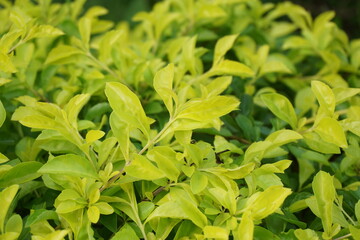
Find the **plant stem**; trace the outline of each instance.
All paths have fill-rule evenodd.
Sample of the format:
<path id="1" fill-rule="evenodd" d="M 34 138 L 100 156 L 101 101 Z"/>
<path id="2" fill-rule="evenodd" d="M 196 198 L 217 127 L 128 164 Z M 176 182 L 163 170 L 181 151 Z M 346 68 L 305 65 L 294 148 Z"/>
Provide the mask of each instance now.
<path id="1" fill-rule="evenodd" d="M 169 121 L 159 133 L 150 141 L 137 153 L 140 155 L 142 155 L 150 146 L 154 145 L 157 141 L 165 132 L 171 125 L 175 120 L 176 119 L 170 119 Z M 132 161 L 128 161 L 125 166 L 120 170 L 118 174 L 114 175 L 109 181 L 100 188 L 100 192 L 101 192 L 111 185 L 124 173 L 125 169 L 125 167 L 130 165 Z"/>
<path id="2" fill-rule="evenodd" d="M 8 54 L 12 53 L 15 49 L 24 43 L 26 43 L 22 40 L 19 40 L 15 45 L 8 50 L 7 54 Z"/>
<path id="3" fill-rule="evenodd" d="M 343 208 L 338 199 L 335 200 L 336 205 L 340 208 L 341 211 L 345 216 L 346 217 L 349 219 L 352 224 L 352 225 L 356 225 L 356 223 L 354 221 Z"/>
<path id="4" fill-rule="evenodd" d="M 229 136 L 225 137 L 225 139 L 234 140 L 236 140 L 244 144 L 249 145 L 252 143 L 246 139 L 233 135 L 234 136 Z"/>
<path id="5" fill-rule="evenodd" d="M 349 234 L 342 236 L 338 238 L 332 240 L 341 240 L 352 236 L 352 235 L 350 232 Z"/>

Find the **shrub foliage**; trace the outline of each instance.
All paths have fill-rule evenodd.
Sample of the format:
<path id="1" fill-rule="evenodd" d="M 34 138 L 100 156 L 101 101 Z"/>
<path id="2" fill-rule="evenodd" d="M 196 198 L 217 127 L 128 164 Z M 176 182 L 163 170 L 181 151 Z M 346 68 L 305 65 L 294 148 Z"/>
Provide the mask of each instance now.
<path id="1" fill-rule="evenodd" d="M 352 40 L 333 22 L 334 12 L 326 12 L 314 18 L 300 6 L 285 1 L 276 5 L 255 0 L 167 0 L 157 3 L 151 12 L 139 12 L 132 19 L 138 23 L 132 28 L 126 22 L 116 23 L 100 18 L 108 12 L 98 5 L 82 13 L 84 0 L 68 1 L 64 4 L 29 0 L 15 1 L 1 0 L 0 5 L 0 153 L 0 239 L 8 240 L 17 239 L 51 240 L 126 239 L 172 239 L 176 240 L 227 239 L 243 240 L 258 239 L 360 239 L 360 146 L 360 40 Z"/>

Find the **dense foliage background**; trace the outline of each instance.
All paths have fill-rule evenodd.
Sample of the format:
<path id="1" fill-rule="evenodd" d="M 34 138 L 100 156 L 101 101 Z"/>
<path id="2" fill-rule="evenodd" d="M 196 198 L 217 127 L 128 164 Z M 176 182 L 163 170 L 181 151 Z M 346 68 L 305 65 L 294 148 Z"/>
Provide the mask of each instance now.
<path id="1" fill-rule="evenodd" d="M 356 0 L 346 0 L 342 1 L 334 0 L 293 0 L 294 3 L 301 5 L 310 12 L 314 16 L 316 16 L 323 12 L 331 10 L 336 11 L 336 16 L 334 21 L 349 34 L 350 37 L 355 38 L 360 37 L 360 2 Z M 156 2 L 160 0 L 129 0 L 113 1 L 93 0 L 91 1 L 86 1 L 85 8 L 98 5 L 106 7 L 110 12 L 104 17 L 113 21 L 131 21 L 131 17 L 137 12 L 142 11 L 149 11 Z M 267 0 L 263 2 L 279 3 L 283 1 L 282 0 Z"/>
<path id="2" fill-rule="evenodd" d="M 145 1 L 101 1 L 107 8 L 96 5 L 96 1 L 0 0 L 0 239 L 70 240 L 107 239 L 173 239 L 177 240 L 230 239 L 240 240 L 261 239 L 292 239 L 305 240 L 328 239 L 360 239 L 360 39 L 356 39 L 356 31 L 345 32 L 342 28 L 347 26 L 343 17 L 337 18 L 334 11 L 316 12 L 323 7 L 334 7 L 338 2 L 319 3 L 312 16 L 305 8 L 290 2 L 273 2 L 253 0 L 166 0 L 157 2 Z M 130 19 L 134 22 L 119 22 L 118 18 Z M 356 8 L 344 11 L 351 14 Z"/>

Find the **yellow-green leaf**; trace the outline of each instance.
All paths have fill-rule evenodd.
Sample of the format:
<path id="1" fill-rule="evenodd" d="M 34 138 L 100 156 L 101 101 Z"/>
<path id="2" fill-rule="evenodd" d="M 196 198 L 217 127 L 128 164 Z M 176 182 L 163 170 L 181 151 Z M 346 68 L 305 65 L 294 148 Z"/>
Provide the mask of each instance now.
<path id="1" fill-rule="evenodd" d="M 270 110 L 274 115 L 288 123 L 294 129 L 296 129 L 298 120 L 294 109 L 290 101 L 285 96 L 275 93 L 266 93 L 261 95 L 261 98 L 265 104 Z"/>
<path id="2" fill-rule="evenodd" d="M 173 106 L 172 99 L 175 93 L 172 90 L 173 86 L 174 72 L 174 64 L 170 64 L 165 67 L 157 72 L 154 78 L 154 80 L 153 85 L 155 90 L 159 95 L 163 101 L 170 114 L 171 116 L 173 112 Z"/>
<path id="3" fill-rule="evenodd" d="M 333 178 L 330 174 L 322 171 L 319 171 L 313 179 L 312 186 L 317 203 L 318 208 L 324 231 L 330 237 L 332 233 L 333 213 L 333 203 L 336 197 L 336 193 L 334 185 Z"/>
<path id="4" fill-rule="evenodd" d="M 298 240 L 319 240 L 319 238 L 314 230 L 310 229 L 296 229 L 294 232 L 295 235 Z"/>
<path id="5" fill-rule="evenodd" d="M 7 221 L 7 222 L 5 226 L 5 232 L 10 233 L 17 233 L 19 236 L 22 231 L 23 226 L 23 222 L 21 216 L 17 214 L 13 214 Z M 17 239 L 16 237 L 15 239 Z"/>
<path id="6" fill-rule="evenodd" d="M 11 203 L 13 200 L 16 194 L 19 189 L 19 185 L 13 185 L 3 189 L 0 193 L 0 200 L 1 204 L 0 213 L 0 231 L 3 232 L 5 227 L 4 225 L 6 216 Z"/>
<path id="7" fill-rule="evenodd" d="M 89 160 L 81 156 L 72 154 L 67 154 L 65 155 L 61 155 L 53 158 L 43 165 L 38 171 L 39 173 L 48 174 L 62 174 L 71 176 L 84 177 L 92 178 L 97 179 L 98 177 L 97 173 L 95 169 L 92 165 Z"/>
<path id="8" fill-rule="evenodd" d="M 234 34 L 232 35 L 224 36 L 217 41 L 215 46 L 214 55 L 213 66 L 217 65 L 219 63 L 223 60 L 224 55 L 231 49 L 235 41 L 238 36 L 238 34 Z"/>
<path id="9" fill-rule="evenodd" d="M 129 224 L 125 223 L 120 229 L 111 239 L 112 240 L 130 240 L 128 239 L 135 240 L 139 240 L 139 238 L 134 230 Z"/>
<path id="10" fill-rule="evenodd" d="M 9 186 L 13 184 L 19 184 L 24 183 L 37 178 L 41 176 L 41 174 L 37 172 L 39 168 L 43 165 L 41 164 L 43 163 L 32 161 L 28 162 L 22 162 L 18 164 L 13 167 L 8 171 L 5 173 L 1 175 L 0 182 L 0 187 L 4 187 Z"/>
<path id="11" fill-rule="evenodd" d="M 191 100 L 184 105 L 183 108 L 176 117 L 179 119 L 183 118 L 188 119 L 204 122 L 208 122 L 214 119 L 222 116 L 236 109 L 240 104 L 239 100 L 234 97 L 230 96 L 216 96 L 211 98 L 203 99 L 195 99 Z"/>
<path id="12" fill-rule="evenodd" d="M 360 229 L 355 227 L 351 225 L 349 225 L 349 229 L 351 234 L 354 239 L 355 240 L 360 240 Z"/>
<path id="13" fill-rule="evenodd" d="M 87 211 L 87 213 L 89 220 L 93 223 L 97 223 L 100 217 L 100 213 L 99 209 L 95 206 L 90 206 Z"/>
<path id="14" fill-rule="evenodd" d="M 63 45 L 59 45 L 51 50 L 46 60 L 45 64 L 57 64 L 61 63 L 67 59 L 74 56 L 82 55 L 84 54 L 83 51 L 82 51 L 77 48 L 71 46 Z"/>
<path id="15" fill-rule="evenodd" d="M 254 75 L 254 72 L 247 66 L 246 65 L 236 61 L 228 60 L 224 60 L 219 63 L 210 69 L 209 75 L 211 76 L 218 75 L 232 75 L 242 77 L 250 77 Z"/>
<path id="16" fill-rule="evenodd" d="M 85 47 L 88 48 L 89 46 L 91 31 L 91 25 L 92 21 L 91 18 L 87 17 L 82 17 L 79 21 L 79 30 L 81 37 L 81 39 Z"/>
<path id="17" fill-rule="evenodd" d="M 2 71 L 6 73 L 12 73 L 17 72 L 17 71 L 11 60 L 9 56 L 5 54 L 0 52 L 0 71 Z"/>
<path id="18" fill-rule="evenodd" d="M 104 132 L 100 130 L 90 130 L 86 135 L 86 141 L 87 143 L 91 143 L 101 138 L 105 135 L 105 132 Z"/>
<path id="19" fill-rule="evenodd" d="M 286 197 L 290 195 L 292 191 L 288 188 L 285 188 L 281 186 L 270 186 L 262 192 L 259 192 L 253 195 L 248 199 L 247 204 L 246 211 L 251 211 L 252 213 L 251 215 L 254 220 L 260 220 L 275 212 L 283 203 Z"/>
<path id="20" fill-rule="evenodd" d="M 333 112 L 334 114 L 335 106 L 336 102 L 334 94 L 330 87 L 324 83 L 323 83 L 319 81 L 312 81 L 311 84 L 311 88 L 319 103 L 322 108 L 327 112 L 328 116 L 332 116 Z"/>
<path id="21" fill-rule="evenodd" d="M 64 109 L 67 114 L 67 118 L 68 118 L 70 124 L 76 129 L 77 129 L 78 114 L 86 103 L 88 102 L 90 98 L 90 94 L 78 94 L 71 98 Z"/>
<path id="22" fill-rule="evenodd" d="M 284 130 L 279 130 L 270 134 L 265 140 L 273 143 L 272 148 L 273 148 L 284 145 L 288 143 L 293 142 L 295 141 L 304 138 L 300 134 L 296 132 L 291 130 L 283 129 Z"/>
<path id="23" fill-rule="evenodd" d="M 106 85 L 105 92 L 111 107 L 116 114 L 121 117 L 123 121 L 127 122 L 128 125 L 132 126 L 141 130 L 145 136 L 149 136 L 150 128 L 149 121 L 146 115 L 139 99 L 128 87 L 123 84 L 116 82 L 108 82 Z"/>
<path id="24" fill-rule="evenodd" d="M 197 194 L 204 190 L 207 186 L 208 184 L 208 180 L 207 176 L 204 173 L 197 171 L 191 176 L 190 183 L 191 191 L 195 194 Z"/>
<path id="25" fill-rule="evenodd" d="M 229 237 L 229 231 L 225 228 L 220 227 L 216 226 L 205 226 L 203 229 L 205 239 L 206 238 L 214 238 L 220 240 L 227 240 Z"/>
<path id="26" fill-rule="evenodd" d="M 320 120 L 315 129 L 315 132 L 318 133 L 323 140 L 329 143 L 332 143 L 342 148 L 346 148 L 349 146 L 348 145 L 344 131 L 339 122 L 332 118 L 328 117 L 325 117 Z"/>
<path id="27" fill-rule="evenodd" d="M 223 76 L 213 79 L 207 86 L 206 84 L 206 88 L 208 92 L 208 96 L 215 96 L 220 94 L 226 90 L 228 88 L 232 81 L 232 77 L 230 76 Z"/>
<path id="28" fill-rule="evenodd" d="M 4 78 L 1 78 L 0 76 L 0 87 L 12 81 L 12 80 Z"/>
<path id="29" fill-rule="evenodd" d="M 250 214 L 251 213 L 247 211 L 242 215 L 241 220 L 239 226 L 234 234 L 237 238 L 239 240 L 253 240 L 254 227 L 254 223 L 252 218 Z"/>
<path id="30" fill-rule="evenodd" d="M 40 26 L 36 26 L 32 27 L 26 37 L 26 39 L 27 41 L 32 39 L 35 38 L 50 37 L 54 37 L 59 36 L 64 34 L 61 30 L 54 27 L 50 25 L 38 25 Z"/>
<path id="31" fill-rule="evenodd" d="M 6 118 L 6 111 L 0 99 L 0 127 L 2 126 Z"/>
<path id="32" fill-rule="evenodd" d="M 165 177 L 165 174 L 158 168 L 154 165 L 145 157 L 141 155 L 135 155 L 134 158 L 131 163 L 125 167 L 125 172 L 130 176 L 134 177 L 138 179 L 150 180 L 154 180 Z"/>
<path id="33" fill-rule="evenodd" d="M 157 166 L 163 171 L 167 178 L 168 178 L 173 181 L 177 181 L 177 179 L 180 174 L 180 165 L 177 160 L 176 157 L 176 152 L 171 148 L 167 146 L 158 146 L 148 151 L 147 156 L 149 159 L 157 163 Z"/>

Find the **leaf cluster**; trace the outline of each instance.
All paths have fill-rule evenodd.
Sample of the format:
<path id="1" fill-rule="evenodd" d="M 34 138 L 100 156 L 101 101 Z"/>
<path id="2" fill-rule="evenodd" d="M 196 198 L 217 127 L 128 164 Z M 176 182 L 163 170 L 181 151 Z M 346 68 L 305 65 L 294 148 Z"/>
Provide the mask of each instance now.
<path id="1" fill-rule="evenodd" d="M 301 6 L 286 2 L 276 4 L 264 3 L 259 0 L 162 0 L 149 12 L 139 12 L 133 17 L 134 27 L 125 22 L 116 23 L 102 18 L 108 10 L 97 5 L 82 13 L 85 0 L 68 1 L 62 4 L 49 1 L 15 1 L 1 0 L 0 7 L 0 104 L 0 239 L 63 239 L 78 240 L 101 239 L 143 239 L 147 240 L 164 239 L 184 240 L 225 239 L 245 240 L 258 239 L 294 239 L 305 240 L 328 239 L 360 239 L 360 39 L 351 40 L 333 21 L 335 12 L 325 12 L 314 18 Z"/>

